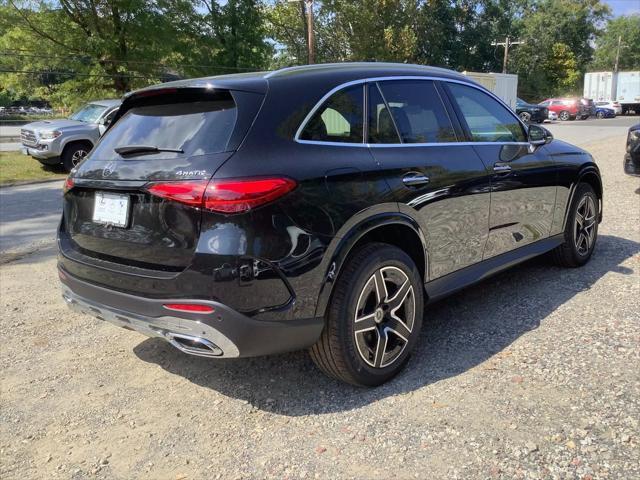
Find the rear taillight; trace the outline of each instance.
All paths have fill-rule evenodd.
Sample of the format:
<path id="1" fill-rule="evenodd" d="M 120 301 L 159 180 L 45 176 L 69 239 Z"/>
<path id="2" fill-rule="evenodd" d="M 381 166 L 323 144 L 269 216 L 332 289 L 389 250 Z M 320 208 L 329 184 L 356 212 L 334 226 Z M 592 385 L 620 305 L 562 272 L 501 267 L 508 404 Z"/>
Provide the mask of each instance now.
<path id="1" fill-rule="evenodd" d="M 296 181 L 283 177 L 271 178 L 243 179 L 202 181 L 186 181 L 155 183 L 148 186 L 147 190 L 150 194 L 189 205 L 223 213 L 241 213 L 253 209 L 277 199 L 291 191 L 296 187 Z"/>
<path id="2" fill-rule="evenodd" d="M 63 193 L 66 193 L 74 187 L 74 181 L 69 175 L 65 180 L 63 186 Z"/>
<path id="3" fill-rule="evenodd" d="M 247 211 L 272 201 L 286 194 L 295 188 L 296 182 L 287 178 L 267 178 L 262 179 L 220 180 L 211 182 L 206 189 L 204 201 L 204 208 L 215 211 L 226 213 L 238 213 Z"/>
<path id="4" fill-rule="evenodd" d="M 204 181 L 190 181 L 170 182 L 153 184 L 147 187 L 147 191 L 152 195 L 186 204 L 188 205 L 202 207 L 204 194 L 208 181 Z"/>

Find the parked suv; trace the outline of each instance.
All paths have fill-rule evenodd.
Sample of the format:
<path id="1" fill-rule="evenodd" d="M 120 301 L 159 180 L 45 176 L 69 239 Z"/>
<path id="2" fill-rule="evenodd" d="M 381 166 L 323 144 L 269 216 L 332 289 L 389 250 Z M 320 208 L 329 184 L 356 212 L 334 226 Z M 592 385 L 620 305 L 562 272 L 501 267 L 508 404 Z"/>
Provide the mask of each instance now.
<path id="1" fill-rule="evenodd" d="M 521 120 L 525 123 L 535 122 L 536 123 L 542 123 L 548 118 L 549 110 L 543 106 L 530 104 L 519 98 L 517 98 L 516 105 L 516 112 Z"/>
<path id="2" fill-rule="evenodd" d="M 120 100 L 103 100 L 89 103 L 85 105 L 67 119 L 47 120 L 39 121 L 27 124 L 21 130 L 22 153 L 31 156 L 45 165 L 55 165 L 62 164 L 68 172 L 81 161 L 93 147 L 113 119 L 119 108 Z"/>
<path id="3" fill-rule="evenodd" d="M 580 99 L 574 98 L 570 99 L 564 98 L 551 98 L 539 103 L 539 105 L 547 108 L 551 111 L 557 113 L 559 119 L 563 121 L 588 118 L 591 114 L 591 107 L 587 104 L 583 104 Z"/>
<path id="4" fill-rule="evenodd" d="M 420 337 L 424 305 L 534 256 L 550 251 L 561 266 L 579 267 L 591 258 L 601 217 L 602 191 L 599 171 L 589 152 L 555 139 L 539 125 L 524 126 L 510 108 L 484 88 L 454 71 L 402 64 L 343 64 L 297 67 L 269 73 L 242 74 L 180 81 L 127 94 L 112 126 L 91 153 L 66 179 L 63 215 L 58 234 L 60 280 L 69 307 L 123 327 L 166 340 L 182 352 L 214 358 L 254 356 L 307 348 L 321 371 L 352 384 L 374 386 L 389 380 L 403 368 Z"/>
<path id="5" fill-rule="evenodd" d="M 640 176 L 640 122 L 638 124 L 631 126 L 628 131 L 628 135 L 626 145 L 626 151 L 624 159 L 624 170 L 626 174 L 634 176 Z"/>

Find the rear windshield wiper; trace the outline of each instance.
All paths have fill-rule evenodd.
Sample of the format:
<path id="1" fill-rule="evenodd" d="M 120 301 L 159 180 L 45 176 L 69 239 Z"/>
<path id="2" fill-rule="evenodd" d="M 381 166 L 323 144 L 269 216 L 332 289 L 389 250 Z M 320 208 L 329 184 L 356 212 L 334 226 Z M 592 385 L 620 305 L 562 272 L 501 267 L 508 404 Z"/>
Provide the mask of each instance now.
<path id="1" fill-rule="evenodd" d="M 114 151 L 120 155 L 124 156 L 140 154 L 149 154 L 161 152 L 166 152 L 185 153 L 182 149 L 160 147 L 148 145 L 127 145 L 123 146 L 114 148 Z"/>

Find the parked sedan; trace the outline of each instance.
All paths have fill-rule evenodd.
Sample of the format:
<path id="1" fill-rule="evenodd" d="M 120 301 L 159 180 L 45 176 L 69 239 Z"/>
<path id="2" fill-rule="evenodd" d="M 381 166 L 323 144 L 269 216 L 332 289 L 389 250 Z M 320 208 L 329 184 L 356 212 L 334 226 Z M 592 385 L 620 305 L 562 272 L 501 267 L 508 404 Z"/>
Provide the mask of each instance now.
<path id="1" fill-rule="evenodd" d="M 525 123 L 535 122 L 536 123 L 543 123 L 545 119 L 547 119 L 549 110 L 546 107 L 529 103 L 517 97 L 516 106 L 516 112 L 521 120 Z"/>
<path id="2" fill-rule="evenodd" d="M 596 118 L 600 119 L 607 118 L 615 118 L 616 116 L 615 111 L 612 109 L 599 106 L 597 106 L 595 114 Z"/>
<path id="3" fill-rule="evenodd" d="M 424 306 L 531 257 L 549 252 L 561 267 L 581 267 L 592 257 L 602 216 L 602 185 L 598 167 L 590 153 L 557 139 L 539 125 L 524 125 L 512 109 L 488 90 L 457 72 L 414 65 L 377 63 L 347 63 L 293 67 L 278 71 L 183 80 L 127 94 L 108 132 L 65 181 L 62 218 L 58 232 L 58 270 L 68 306 L 116 325 L 167 341 L 184 353 L 212 358 L 260 356 L 308 347 L 317 366 L 328 375 L 359 386 L 378 386 L 402 371 L 421 336 Z M 504 302 L 525 301 L 505 295 Z"/>
<path id="4" fill-rule="evenodd" d="M 623 111 L 622 105 L 619 102 L 615 101 L 599 101 L 594 103 L 596 107 L 601 107 L 613 109 L 616 115 L 622 115 Z"/>
<path id="5" fill-rule="evenodd" d="M 624 171 L 629 175 L 636 176 L 640 176 L 640 123 L 630 127 L 630 128 L 628 133 L 624 163 Z"/>

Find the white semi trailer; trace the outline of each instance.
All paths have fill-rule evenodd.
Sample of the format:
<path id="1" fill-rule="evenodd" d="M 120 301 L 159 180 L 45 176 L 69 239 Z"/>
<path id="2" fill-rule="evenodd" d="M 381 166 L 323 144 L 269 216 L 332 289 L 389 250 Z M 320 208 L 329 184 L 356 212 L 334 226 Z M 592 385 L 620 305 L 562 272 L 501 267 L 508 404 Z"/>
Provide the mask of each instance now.
<path id="1" fill-rule="evenodd" d="M 462 73 L 482 85 L 501 99 L 515 111 L 517 99 L 518 75 L 513 74 L 491 73 L 470 72 L 464 71 Z"/>
<path id="2" fill-rule="evenodd" d="M 633 110 L 636 114 L 640 114 L 640 71 L 614 72 L 589 72 L 585 74 L 584 85 L 584 97 L 592 99 L 595 101 L 616 101 L 620 103 L 623 110 L 623 115 Z"/>

